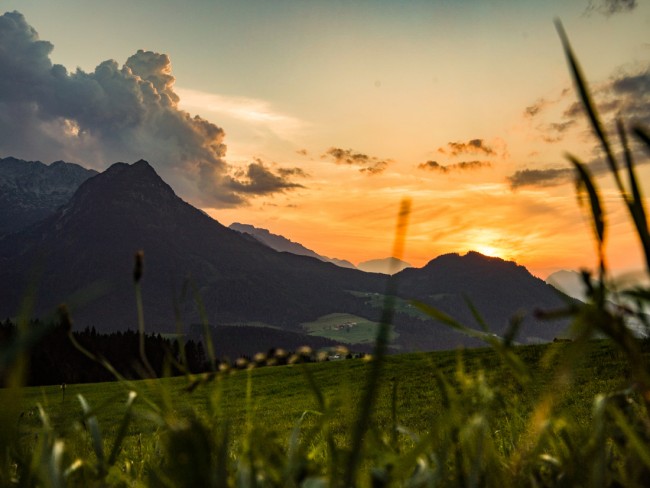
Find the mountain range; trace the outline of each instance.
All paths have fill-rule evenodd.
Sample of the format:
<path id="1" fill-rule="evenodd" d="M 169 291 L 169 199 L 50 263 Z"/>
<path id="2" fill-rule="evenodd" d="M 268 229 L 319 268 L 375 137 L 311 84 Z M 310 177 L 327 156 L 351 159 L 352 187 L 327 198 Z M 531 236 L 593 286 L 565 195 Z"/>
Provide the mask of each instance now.
<path id="1" fill-rule="evenodd" d="M 0 159 L 0 235 L 18 231 L 50 215 L 59 207 L 68 201 L 82 182 L 98 173 L 93 170 L 89 170 L 79 165 L 60 161 L 47 165 L 37 161 L 24 161 L 9 157 Z"/>
<path id="2" fill-rule="evenodd" d="M 45 317 L 62 301 L 71 307 L 75 327 L 94 326 L 102 332 L 136 327 L 136 305 L 132 273 L 134 252 L 144 250 L 144 275 L 141 283 L 145 321 L 149 331 L 173 332 L 178 316 L 186 325 L 198 322 L 202 316 L 212 325 L 219 325 L 230 334 L 249 333 L 251 325 L 301 334 L 307 344 L 312 337 L 302 325 L 336 313 L 376 322 L 380 316 L 382 299 L 388 276 L 341 267 L 314 257 L 275 251 L 252 236 L 229 229 L 178 197 L 145 160 L 130 164 L 118 163 L 82 182 L 69 200 L 43 219 L 19 231 L 0 237 L 0 317 L 15 317 L 25 296 L 34 297 L 33 315 Z M 402 305 L 395 310 L 393 349 L 402 351 L 449 348 L 459 345 L 478 345 L 476 341 L 416 312 L 406 300 L 413 298 L 430 304 L 472 326 L 476 323 L 466 303 L 467 299 L 482 313 L 494 333 L 503 334 L 513 313 L 525 314 L 520 342 L 548 341 L 561 334 L 566 323 L 538 321 L 531 312 L 536 308 L 557 308 L 568 298 L 514 263 L 472 253 L 442 255 L 421 268 L 408 268 L 396 274 Z"/>

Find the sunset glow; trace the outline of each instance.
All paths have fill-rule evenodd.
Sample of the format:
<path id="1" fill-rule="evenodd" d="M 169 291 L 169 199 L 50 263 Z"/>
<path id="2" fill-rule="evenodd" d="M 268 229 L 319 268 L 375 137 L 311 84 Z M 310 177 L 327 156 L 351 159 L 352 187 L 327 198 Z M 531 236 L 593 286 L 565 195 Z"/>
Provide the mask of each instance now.
<path id="1" fill-rule="evenodd" d="M 63 159 L 101 170 L 117 161 L 147 160 L 182 198 L 201 208 L 224 225 L 237 222 L 255 225 L 300 243 L 322 255 L 358 262 L 390 255 L 399 201 L 406 196 L 413 201 L 404 259 L 417 267 L 443 253 L 474 251 L 519 262 L 541 278 L 557 270 L 596 266 L 588 208 L 578 205 L 567 151 L 591 165 L 603 194 L 608 224 L 608 263 L 619 273 L 642 268 L 638 244 L 611 179 L 602 168 L 602 155 L 580 109 L 553 21 L 557 16 L 564 24 L 610 132 L 616 115 L 649 124 L 650 4 L 640 1 L 632 11 L 608 12 L 601 2 L 431 2 L 217 2 L 189 1 L 179 10 L 153 2 L 58 2 L 9 0 L 2 3 L 4 11 L 18 10 L 43 40 L 51 43 L 50 62 L 64 66 L 67 79 L 103 75 L 100 66 L 131 83 L 150 83 L 158 98 L 137 113 L 124 115 L 135 102 L 129 99 L 109 103 L 106 118 L 91 119 L 86 112 L 44 114 L 31 140 L 14 135 L 0 137 L 0 155 L 47 162 Z M 637 153 L 641 183 L 649 182 L 648 154 Z M 121 97 L 131 84 L 109 93 Z"/>

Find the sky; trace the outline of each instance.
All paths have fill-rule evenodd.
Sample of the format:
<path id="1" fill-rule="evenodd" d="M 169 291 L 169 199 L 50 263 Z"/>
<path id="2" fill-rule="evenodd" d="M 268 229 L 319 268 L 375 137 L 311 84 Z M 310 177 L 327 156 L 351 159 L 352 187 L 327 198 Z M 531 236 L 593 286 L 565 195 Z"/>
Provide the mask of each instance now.
<path id="1" fill-rule="evenodd" d="M 281 234 L 325 256 L 358 262 L 390 256 L 400 200 L 412 199 L 404 259 L 417 267 L 442 254 L 473 250 L 519 262 L 542 279 L 558 269 L 595 268 L 597 259 L 587 208 L 580 205 L 567 152 L 586 162 L 596 177 L 607 215 L 607 263 L 618 274 L 644 267 L 639 245 L 578 101 L 553 19 L 561 20 L 575 50 L 608 130 L 614 131 L 614 118 L 650 126 L 650 3 L 646 0 L 507 1 L 503 0 L 413 1 L 188 1 L 0 0 L 0 155 L 50 163 L 61 159 L 101 171 L 117 161 L 147 160 L 180 196 L 224 224 L 243 222 Z M 641 183 L 649 180 L 648 154 L 634 146 Z"/>

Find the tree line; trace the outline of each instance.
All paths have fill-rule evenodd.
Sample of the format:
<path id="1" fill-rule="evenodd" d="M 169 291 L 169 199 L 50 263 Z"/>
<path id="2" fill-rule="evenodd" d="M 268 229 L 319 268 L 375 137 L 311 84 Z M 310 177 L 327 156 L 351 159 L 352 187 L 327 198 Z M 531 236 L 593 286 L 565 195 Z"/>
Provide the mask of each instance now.
<path id="1" fill-rule="evenodd" d="M 102 365 L 87 356 L 73 344 L 68 335 L 67 328 L 59 324 L 48 324 L 36 319 L 27 324 L 30 330 L 42 330 L 41 339 L 30 348 L 27 358 L 28 367 L 24 384 L 27 386 L 111 381 L 117 378 Z M 98 333 L 94 327 L 73 332 L 74 339 L 85 349 L 98 357 L 105 358 L 119 374 L 127 378 L 138 379 L 147 375 L 146 370 L 140 358 L 140 337 L 137 331 L 130 330 L 107 333 Z M 184 368 L 192 372 L 206 371 L 210 367 L 202 342 L 191 340 L 183 341 L 184 354 L 181 353 L 181 341 L 156 334 L 145 334 L 144 339 L 146 357 L 156 376 L 181 374 Z M 0 325 L 0 351 L 8 350 L 18 337 L 18 329 L 15 323 L 8 319 Z M 4 386 L 6 382 L 6 371 L 0 371 L 0 385 Z"/>

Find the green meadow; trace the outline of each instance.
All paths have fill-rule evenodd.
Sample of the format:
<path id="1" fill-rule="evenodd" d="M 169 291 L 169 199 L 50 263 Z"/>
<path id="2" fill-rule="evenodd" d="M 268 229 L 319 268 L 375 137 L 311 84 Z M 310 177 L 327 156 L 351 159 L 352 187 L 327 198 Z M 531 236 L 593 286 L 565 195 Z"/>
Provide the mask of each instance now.
<path id="1" fill-rule="evenodd" d="M 223 371 L 219 374 L 93 384 L 25 388 L 0 390 L 3 429 L 14 430 L 20 440 L 17 453 L 38 453 L 58 445 L 65 449 L 60 465 L 61 477 L 71 486 L 84 486 L 102 479 L 111 486 L 147 485 L 191 486 L 209 481 L 216 472 L 224 472 L 226 486 L 313 486 L 338 486 L 358 418 L 357 405 L 362 401 L 372 360 L 351 360 Z M 625 392 L 630 377 L 630 362 L 610 342 L 603 340 L 582 344 L 566 343 L 514 347 L 506 357 L 491 348 L 388 356 L 383 365 L 374 410 L 366 438 L 365 456 L 354 477 L 354 484 L 370 485 L 377 469 L 400 472 L 388 485 L 403 486 L 417 470 L 418 451 L 426 459 L 437 453 L 440 462 L 457 448 L 449 446 L 449 435 L 473 437 L 473 442 L 487 442 L 475 468 L 481 471 L 489 467 L 486 480 L 530 481 L 532 466 L 518 466 L 518 454 L 569 435 L 574 439 L 588 439 L 601 420 L 594 402 L 604 391 L 640 407 L 634 395 Z M 256 466 L 260 479 L 252 485 L 239 483 L 237 475 Z M 542 404 L 550 405 L 539 438 L 531 439 Z M 550 460 L 556 456 L 552 442 L 543 447 Z M 441 477 L 446 470 L 434 463 L 427 468 Z M 450 486 L 459 484 L 458 473 L 449 471 Z M 138 392 L 130 408 L 125 405 L 131 391 Z M 469 429 L 477 422 L 488 430 L 482 433 Z M 195 469 L 205 470 L 199 479 L 186 473 Z M 227 458 L 219 465 L 218 450 L 223 449 Z M 522 360 L 513 370 L 512 357 Z M 649 349 L 643 352 L 644 361 L 650 360 Z M 498 469 L 488 463 L 491 457 L 499 465 Z M 188 484 L 176 476 L 183 472 Z M 179 458 L 187 461 L 173 468 Z M 80 396 L 88 403 L 84 410 Z"/>

